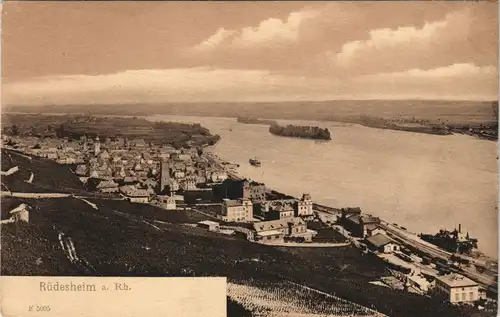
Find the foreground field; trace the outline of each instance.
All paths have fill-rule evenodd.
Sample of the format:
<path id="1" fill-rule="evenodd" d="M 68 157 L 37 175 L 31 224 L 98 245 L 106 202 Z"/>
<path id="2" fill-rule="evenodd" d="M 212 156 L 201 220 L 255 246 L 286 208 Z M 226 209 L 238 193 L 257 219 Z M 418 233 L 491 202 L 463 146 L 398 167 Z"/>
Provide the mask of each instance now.
<path id="1" fill-rule="evenodd" d="M 344 300 L 335 296 L 328 294 L 290 282 L 278 283 L 266 283 L 251 281 L 237 283 L 228 283 L 228 295 L 235 301 L 240 304 L 246 309 L 251 311 L 254 316 L 270 317 L 293 316 L 313 317 L 326 316 L 381 316 L 382 314 L 362 306 Z"/>

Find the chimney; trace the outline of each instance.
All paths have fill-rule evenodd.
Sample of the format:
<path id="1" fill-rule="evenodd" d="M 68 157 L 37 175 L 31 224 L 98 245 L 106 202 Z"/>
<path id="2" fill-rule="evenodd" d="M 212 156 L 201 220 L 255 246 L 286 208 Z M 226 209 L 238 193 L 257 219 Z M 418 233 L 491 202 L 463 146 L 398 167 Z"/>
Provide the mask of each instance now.
<path id="1" fill-rule="evenodd" d="M 461 233 L 461 224 L 459 224 L 458 232 Z"/>

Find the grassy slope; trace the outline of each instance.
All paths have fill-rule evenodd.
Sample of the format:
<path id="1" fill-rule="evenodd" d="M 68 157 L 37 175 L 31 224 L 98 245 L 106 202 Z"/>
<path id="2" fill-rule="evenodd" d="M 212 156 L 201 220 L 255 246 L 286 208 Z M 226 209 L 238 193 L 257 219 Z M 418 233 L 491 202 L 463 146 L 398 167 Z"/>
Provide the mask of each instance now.
<path id="1" fill-rule="evenodd" d="M 53 161 L 46 159 L 35 157 L 30 160 L 26 157 L 14 151 L 2 149 L 1 153 L 2 171 L 7 171 L 10 167 L 18 166 L 19 171 L 9 176 L 2 176 L 1 180 L 7 187 L 10 191 L 17 192 L 47 192 L 84 193 L 84 189 L 82 184 L 78 179 L 76 175 L 71 172 L 69 166 L 60 165 Z M 24 182 L 29 179 L 32 172 L 34 173 L 33 183 L 31 184 Z"/>

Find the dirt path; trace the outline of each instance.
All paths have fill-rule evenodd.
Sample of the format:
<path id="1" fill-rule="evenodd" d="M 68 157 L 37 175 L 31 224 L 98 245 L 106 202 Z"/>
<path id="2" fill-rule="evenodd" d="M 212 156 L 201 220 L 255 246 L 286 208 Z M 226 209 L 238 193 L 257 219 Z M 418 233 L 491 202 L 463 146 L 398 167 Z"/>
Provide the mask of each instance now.
<path id="1" fill-rule="evenodd" d="M 291 247 L 312 248 L 324 248 L 343 247 L 348 246 L 352 243 L 348 242 L 340 243 L 305 243 L 285 242 L 281 242 L 277 243 L 262 243 L 262 244 L 280 247 Z"/>
<path id="2" fill-rule="evenodd" d="M 34 173 L 32 171 L 30 177 L 26 182 L 31 184 L 33 181 L 34 177 Z"/>
<path id="3" fill-rule="evenodd" d="M 92 203 L 89 201 L 85 199 L 75 196 L 73 197 L 76 199 L 78 199 L 86 203 L 92 207 L 93 209 L 98 210 L 98 206 L 96 204 Z"/>
<path id="4" fill-rule="evenodd" d="M 0 175 L 5 176 L 9 176 L 15 173 L 20 170 L 19 169 L 18 166 L 16 166 L 11 168 L 7 171 L 0 171 Z"/>

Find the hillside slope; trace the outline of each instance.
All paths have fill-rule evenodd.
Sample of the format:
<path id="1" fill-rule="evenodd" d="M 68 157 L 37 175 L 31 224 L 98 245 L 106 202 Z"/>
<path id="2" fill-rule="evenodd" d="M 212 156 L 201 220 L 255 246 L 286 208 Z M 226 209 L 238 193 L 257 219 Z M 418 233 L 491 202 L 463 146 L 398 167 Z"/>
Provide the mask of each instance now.
<path id="1" fill-rule="evenodd" d="M 2 190 L 8 190 L 14 192 L 65 193 L 86 193 L 82 184 L 77 177 L 71 170 L 71 166 L 57 164 L 56 162 L 47 159 L 36 157 L 30 157 L 16 151 L 5 149 L 1 149 L 1 168 L 3 172 L 7 171 L 13 167 L 18 167 L 18 171 L 8 176 L 1 175 Z M 32 183 L 27 183 L 32 173 L 34 174 Z"/>

